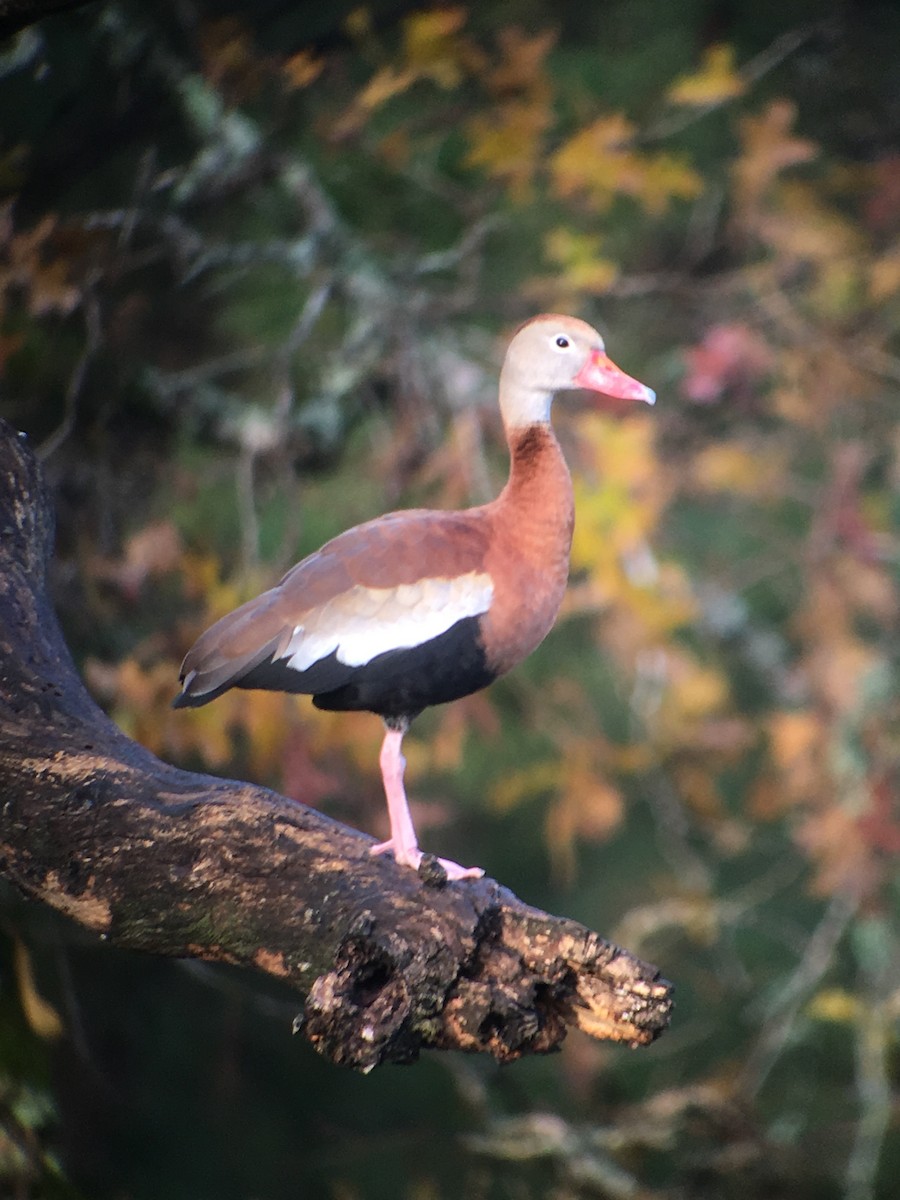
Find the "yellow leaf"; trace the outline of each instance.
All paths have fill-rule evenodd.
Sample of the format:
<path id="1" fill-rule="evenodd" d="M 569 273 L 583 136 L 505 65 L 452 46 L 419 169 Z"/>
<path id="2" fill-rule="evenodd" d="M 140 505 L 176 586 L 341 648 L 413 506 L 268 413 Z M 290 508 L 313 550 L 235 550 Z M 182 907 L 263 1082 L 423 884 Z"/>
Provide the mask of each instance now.
<path id="1" fill-rule="evenodd" d="M 635 132 L 634 126 L 620 113 L 596 121 L 568 139 L 551 158 L 550 166 L 557 193 L 566 198 L 581 192 L 587 192 L 600 212 L 608 209 L 618 191 L 628 190 L 628 175 L 634 176 L 633 156 L 629 148 Z"/>
<path id="2" fill-rule="evenodd" d="M 672 198 L 690 199 L 700 194 L 703 187 L 702 179 L 684 162 L 669 154 L 650 155 L 640 153 L 634 146 L 635 128 L 621 113 L 599 119 L 570 138 L 550 159 L 550 168 L 556 192 L 564 198 L 584 194 L 599 212 L 606 212 L 618 194 L 631 195 L 653 213 L 661 212 Z"/>
<path id="3" fill-rule="evenodd" d="M 64 1031 L 62 1021 L 54 1007 L 40 995 L 36 987 L 30 955 L 21 939 L 14 936 L 14 966 L 21 1006 L 28 1024 L 36 1035 L 47 1040 L 54 1040 L 60 1037 Z"/>
<path id="4" fill-rule="evenodd" d="M 807 1015 L 817 1020 L 840 1023 L 853 1023 L 859 1019 L 861 1011 L 859 999 L 844 989 L 838 988 L 820 990 L 812 999 L 807 1008 Z"/>
<path id="5" fill-rule="evenodd" d="M 404 50 L 409 67 L 420 76 L 427 76 L 446 89 L 457 86 L 462 76 L 459 60 L 459 46 L 455 36 L 467 20 L 467 12 L 464 7 L 435 9 L 411 15 L 403 23 Z"/>
<path id="6" fill-rule="evenodd" d="M 618 557 L 636 552 L 655 525 L 665 500 L 665 491 L 660 485 L 658 465 L 653 448 L 654 431 L 651 422 L 638 416 L 626 422 L 598 414 L 587 414 L 579 420 L 579 439 L 585 451 L 585 466 L 573 473 L 578 519 L 576 523 L 572 552 L 573 565 L 591 570 L 606 554 Z"/>
<path id="7" fill-rule="evenodd" d="M 514 199 L 524 200 L 541 155 L 543 135 L 550 123 L 551 115 L 548 105 L 543 101 L 524 100 L 504 103 L 487 115 L 476 116 L 467 124 L 466 133 L 470 146 L 465 165 L 476 167 L 481 165 L 492 175 L 509 183 Z"/>
<path id="8" fill-rule="evenodd" d="M 355 105 L 341 127 L 348 131 L 360 122 L 360 110 L 370 112 L 406 90 L 419 80 L 429 79 L 445 89 L 456 87 L 462 80 L 466 49 L 456 35 L 468 16 L 464 8 L 430 10 L 412 15 L 403 22 L 403 62 L 401 66 L 385 65 L 378 70 L 357 98 Z"/>
<path id="9" fill-rule="evenodd" d="M 600 251 L 602 240 L 600 236 L 574 233 L 562 226 L 551 231 L 545 236 L 545 253 L 564 271 L 567 283 L 578 290 L 595 294 L 604 293 L 614 283 L 619 273 L 617 264 L 601 256 Z"/>
<path id="10" fill-rule="evenodd" d="M 735 68 L 733 47 L 726 44 L 715 44 L 705 51 L 701 67 L 696 73 L 682 76 L 672 85 L 667 94 L 668 101 L 679 105 L 703 107 L 716 104 L 743 94 L 746 84 Z"/>
<path id="11" fill-rule="evenodd" d="M 664 211 L 671 199 L 692 200 L 702 193 L 704 185 L 701 177 L 679 157 L 669 154 L 660 154 L 652 156 L 643 156 L 644 167 L 640 187 L 635 193 L 649 213 L 659 215 Z"/>

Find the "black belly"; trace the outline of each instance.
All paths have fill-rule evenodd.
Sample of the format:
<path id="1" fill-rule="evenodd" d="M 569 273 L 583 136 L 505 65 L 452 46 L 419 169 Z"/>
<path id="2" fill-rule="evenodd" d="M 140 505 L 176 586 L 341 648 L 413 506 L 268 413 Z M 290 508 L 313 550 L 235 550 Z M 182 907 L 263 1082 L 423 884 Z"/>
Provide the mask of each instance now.
<path id="1" fill-rule="evenodd" d="M 229 686 L 313 694 L 313 702 L 320 710 L 368 710 L 387 718 L 412 718 L 427 707 L 455 700 L 487 686 L 497 675 L 486 666 L 477 616 L 459 621 L 443 634 L 416 647 L 386 651 L 359 667 L 341 663 L 335 651 L 303 672 L 292 669 L 285 660 L 263 663 Z"/>
<path id="2" fill-rule="evenodd" d="M 351 678 L 341 686 L 327 691 L 317 691 L 313 698 L 315 706 L 327 710 L 367 710 L 388 718 L 412 718 L 426 707 L 454 700 L 486 687 L 496 676 L 487 668 L 477 618 L 471 617 L 459 621 L 443 634 L 416 647 L 387 651 L 373 658 L 369 663 L 354 668 Z"/>

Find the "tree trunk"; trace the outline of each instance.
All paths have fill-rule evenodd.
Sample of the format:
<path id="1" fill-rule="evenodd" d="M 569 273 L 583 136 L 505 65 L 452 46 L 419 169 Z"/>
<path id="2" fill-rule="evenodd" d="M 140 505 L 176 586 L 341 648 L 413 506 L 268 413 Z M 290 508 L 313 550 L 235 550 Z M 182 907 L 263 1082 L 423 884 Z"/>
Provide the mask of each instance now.
<path id="1" fill-rule="evenodd" d="M 115 727 L 87 694 L 74 668 L 48 599 L 45 577 L 52 545 L 52 506 L 41 472 L 23 437 L 0 420 L 0 871 L 30 896 L 46 902 L 117 947 L 250 965 L 288 981 L 306 998 L 296 1026 L 330 1059 L 365 1070 L 387 1061 L 411 1061 L 426 1047 L 484 1051 L 503 1061 L 556 1048 L 573 1024 L 598 1037 L 639 1045 L 649 1043 L 666 1028 L 672 989 L 656 970 L 570 920 L 531 909 L 491 879 L 442 885 L 439 870 L 417 874 L 385 857 L 369 857 L 370 838 L 267 789 L 186 772 L 161 762 Z"/>

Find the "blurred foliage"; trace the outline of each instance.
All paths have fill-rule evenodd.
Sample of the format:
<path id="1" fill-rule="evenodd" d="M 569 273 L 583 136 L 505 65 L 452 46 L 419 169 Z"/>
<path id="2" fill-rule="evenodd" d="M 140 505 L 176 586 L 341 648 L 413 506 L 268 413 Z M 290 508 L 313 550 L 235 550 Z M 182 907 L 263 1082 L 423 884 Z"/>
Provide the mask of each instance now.
<path id="1" fill-rule="evenodd" d="M 657 963 L 679 986 L 674 1027 L 654 1049 L 633 1054 L 572 1037 L 561 1058 L 507 1068 L 443 1058 L 363 1080 L 334 1071 L 286 1038 L 294 1002 L 243 976 L 109 955 L 7 896 L 0 994 L 0 1178 L 11 1197 L 69 1195 L 55 1162 L 91 1197 L 657 1197 L 887 1197 L 895 1194 L 900 996 L 897 595 L 900 356 L 900 96 L 895 63 L 900 17 L 891 3 L 760 5 L 625 3 L 286 6 L 96 5 L 26 31 L 0 51 L 0 383 L 3 414 L 31 433 L 58 493 L 59 543 L 54 582 L 65 631 L 94 692 L 127 732 L 172 761 L 264 782 L 380 834 L 376 718 L 318 712 L 296 698 L 234 692 L 191 714 L 169 710 L 181 656 L 200 630 L 341 528 L 394 506 L 477 504 L 499 490 L 506 466 L 493 395 L 502 334 L 540 308 L 577 312 L 608 332 L 611 355 L 661 394 L 653 413 L 557 405 L 579 505 L 570 593 L 557 629 L 522 668 L 484 693 L 423 717 L 407 740 L 411 791 L 427 845 L 475 861 L 536 904 L 568 912 Z"/>

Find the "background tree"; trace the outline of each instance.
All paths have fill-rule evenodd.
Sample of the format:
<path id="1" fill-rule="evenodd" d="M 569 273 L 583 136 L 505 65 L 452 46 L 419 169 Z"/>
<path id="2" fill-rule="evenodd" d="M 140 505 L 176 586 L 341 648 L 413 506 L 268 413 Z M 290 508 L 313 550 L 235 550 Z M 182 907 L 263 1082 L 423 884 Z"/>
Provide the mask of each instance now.
<path id="1" fill-rule="evenodd" d="M 198 630 L 338 529 L 394 505 L 476 503 L 493 492 L 505 469 L 493 401 L 497 334 L 542 307 L 572 310 L 608 330 L 617 360 L 661 393 L 655 413 L 567 416 L 563 430 L 579 493 L 574 575 L 564 619 L 537 656 L 489 692 L 428 716 L 409 741 L 410 790 L 457 858 L 477 839 L 478 861 L 529 901 L 574 915 L 656 962 L 680 985 L 675 1028 L 642 1057 L 570 1041 L 562 1058 L 494 1073 L 465 1061 L 361 1078 L 335 1072 L 283 1040 L 293 1007 L 224 973 L 116 958 L 6 895 L 0 1066 L 9 1187 L 51 1194 L 54 1144 L 86 1195 L 248 1196 L 555 1195 L 889 1196 L 896 1172 L 897 854 L 897 329 L 900 300 L 897 15 L 893 4 L 673 7 L 662 0 L 545 7 L 521 1 L 467 7 L 222 5 L 95 5 L 24 30 L 0 59 L 0 183 L 7 198 L 0 272 L 2 413 L 40 441 L 59 507 L 56 602 L 93 691 L 125 730 L 166 758 L 319 798 L 328 812 L 377 831 L 376 720 L 323 714 L 282 696 L 230 695 L 189 717 L 168 710 L 179 658 Z"/>

